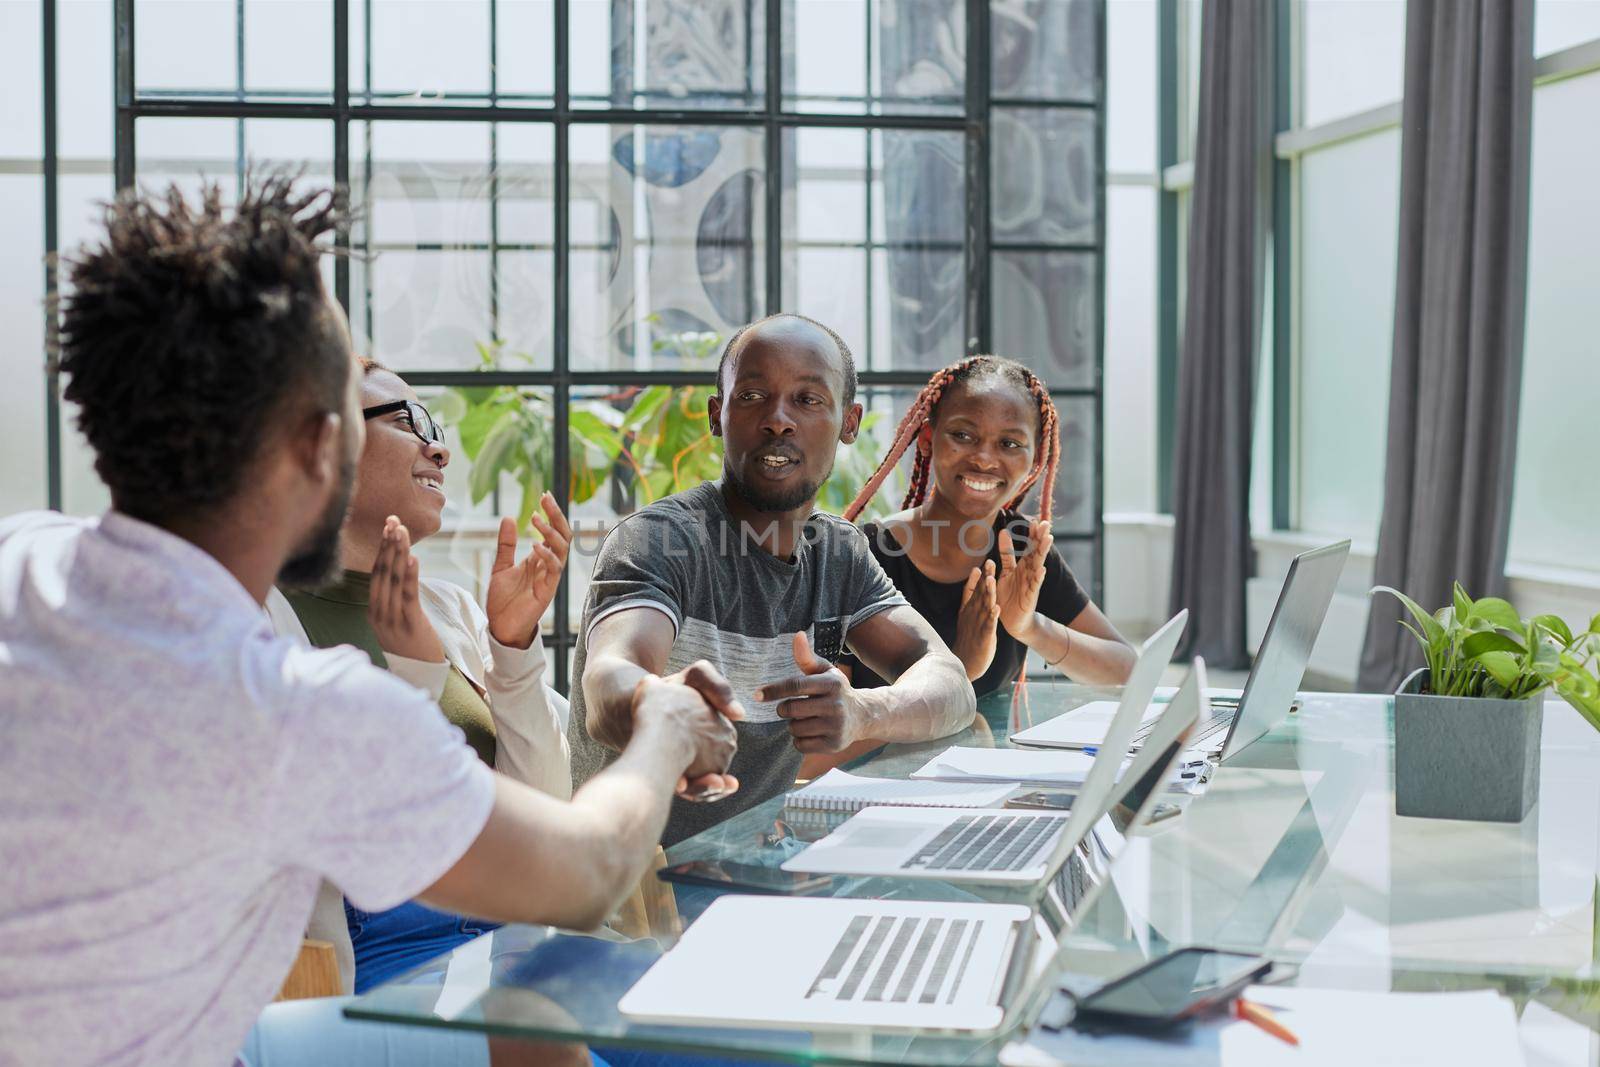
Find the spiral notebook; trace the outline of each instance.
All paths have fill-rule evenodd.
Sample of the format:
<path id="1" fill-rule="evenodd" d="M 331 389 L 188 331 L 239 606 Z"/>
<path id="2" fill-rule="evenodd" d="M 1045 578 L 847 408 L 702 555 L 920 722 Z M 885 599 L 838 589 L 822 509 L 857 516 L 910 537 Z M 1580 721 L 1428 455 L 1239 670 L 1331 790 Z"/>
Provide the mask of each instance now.
<path id="1" fill-rule="evenodd" d="M 804 787 L 789 793 L 785 801 L 786 810 L 838 813 L 858 811 L 862 808 L 875 805 L 911 807 L 987 807 L 1000 805 L 1017 790 L 1016 783 L 920 781 L 860 777 L 834 768 Z"/>

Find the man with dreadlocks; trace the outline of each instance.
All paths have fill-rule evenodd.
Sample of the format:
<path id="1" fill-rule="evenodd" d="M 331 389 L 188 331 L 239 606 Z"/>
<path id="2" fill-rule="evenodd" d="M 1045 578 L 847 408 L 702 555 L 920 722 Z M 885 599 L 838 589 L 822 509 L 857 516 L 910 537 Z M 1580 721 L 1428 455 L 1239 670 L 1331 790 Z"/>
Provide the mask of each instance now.
<path id="1" fill-rule="evenodd" d="M 1051 504 L 1059 457 L 1058 414 L 1043 383 L 1021 363 L 992 356 L 974 356 L 933 374 L 903 419 L 887 455 L 844 516 L 854 520 L 910 447 L 915 447 L 911 483 L 899 513 L 863 527 L 876 557 L 909 603 L 921 613 L 960 658 L 978 696 L 999 691 L 1020 677 L 1028 648 L 1076 680 L 1096 684 L 1121 684 L 1130 672 L 1136 654 L 1086 594 L 1051 541 Z M 1028 491 L 1042 480 L 1040 515 L 1032 521 L 1017 511 Z M 857 688 L 883 684 L 869 666 L 847 661 Z"/>
<path id="2" fill-rule="evenodd" d="M 862 413 L 850 350 L 832 330 L 800 315 L 777 315 L 743 328 L 727 342 L 709 409 L 710 431 L 724 442 L 723 478 L 649 504 L 621 521 L 608 535 L 594 568 L 575 657 L 569 740 L 578 783 L 612 761 L 628 739 L 634 702 L 647 681 L 667 673 L 699 689 L 712 706 L 730 712 L 739 747 L 728 770 L 741 785 L 735 799 L 712 806 L 680 793 L 662 840 L 668 845 L 793 786 L 803 753 L 834 753 L 864 737 L 913 742 L 951 734 L 971 723 L 976 702 L 962 666 L 930 626 L 900 597 L 852 523 L 813 510 L 817 492 L 831 472 L 838 444 L 855 440 Z M 834 665 L 846 646 L 894 685 L 858 692 Z"/>

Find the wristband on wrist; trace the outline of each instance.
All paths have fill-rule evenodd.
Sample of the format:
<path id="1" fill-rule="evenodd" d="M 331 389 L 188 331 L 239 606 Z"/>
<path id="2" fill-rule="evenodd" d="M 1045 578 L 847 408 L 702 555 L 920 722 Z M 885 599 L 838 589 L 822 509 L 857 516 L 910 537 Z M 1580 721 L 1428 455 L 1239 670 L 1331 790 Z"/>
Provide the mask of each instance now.
<path id="1" fill-rule="evenodd" d="M 1047 666 L 1053 667 L 1057 666 L 1067 658 L 1071 651 L 1071 628 L 1063 626 L 1063 629 L 1067 637 L 1067 646 L 1059 658 L 1053 661 L 1046 661 Z"/>

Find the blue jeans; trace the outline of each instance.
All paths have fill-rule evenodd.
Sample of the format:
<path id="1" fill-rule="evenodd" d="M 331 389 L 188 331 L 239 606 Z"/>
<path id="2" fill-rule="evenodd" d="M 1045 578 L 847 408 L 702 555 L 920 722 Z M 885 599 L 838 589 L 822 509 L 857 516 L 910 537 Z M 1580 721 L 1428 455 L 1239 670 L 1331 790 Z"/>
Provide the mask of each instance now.
<path id="1" fill-rule="evenodd" d="M 355 958 L 356 970 L 354 988 L 358 995 L 448 952 L 482 934 L 497 928 L 498 924 L 459 916 L 435 910 L 413 901 L 382 912 L 373 913 L 354 908 L 347 899 L 344 906 Z"/>

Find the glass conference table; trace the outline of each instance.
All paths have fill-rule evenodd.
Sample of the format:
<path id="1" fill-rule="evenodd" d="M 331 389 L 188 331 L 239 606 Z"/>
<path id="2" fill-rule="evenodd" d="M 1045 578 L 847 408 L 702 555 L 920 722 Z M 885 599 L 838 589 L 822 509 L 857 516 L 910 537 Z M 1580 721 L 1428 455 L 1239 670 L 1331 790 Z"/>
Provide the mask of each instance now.
<path id="1" fill-rule="evenodd" d="M 1176 946 L 1196 944 L 1260 953 L 1283 965 L 1276 974 L 1301 985 L 1344 989 L 1415 991 L 1495 988 L 1513 997 L 1525 1049 L 1537 1049 L 1532 1062 L 1600 1063 L 1600 736 L 1565 704 L 1550 702 L 1545 713 L 1539 802 L 1520 825 L 1398 818 L 1393 803 L 1392 702 L 1388 697 L 1305 693 L 1296 714 L 1216 771 L 1201 795 L 1178 797 L 1185 810 L 1129 837 L 1107 888 L 1065 933 L 1034 995 L 1008 1015 L 1008 1031 L 984 1036 L 862 1030 L 840 1033 L 634 1025 L 617 1013 L 616 1002 L 663 949 L 656 940 L 627 943 L 527 926 L 508 926 L 355 1000 L 346 1012 L 351 1018 L 608 1046 L 807 1062 L 872 1063 L 993 1063 L 1007 1040 L 1025 1033 L 1058 988 L 1085 990 Z M 668 862 L 707 858 L 775 866 L 825 831 L 787 818 L 777 797 L 668 850 Z M 836 895 L 934 900 L 1024 900 L 1030 894 L 910 879 L 839 879 Z M 887 746 L 852 769 L 863 776 L 904 777 L 950 743 L 1004 746 L 1004 731 L 979 724 L 949 739 L 913 746 Z M 1034 722 L 1116 694 L 1061 682 L 1032 683 L 1028 711 Z M 713 890 L 677 887 L 678 908 L 688 924 L 702 911 Z M 706 975 L 706 998 L 739 974 Z M 1001 722 L 1007 709 L 992 704 L 979 710 Z"/>

